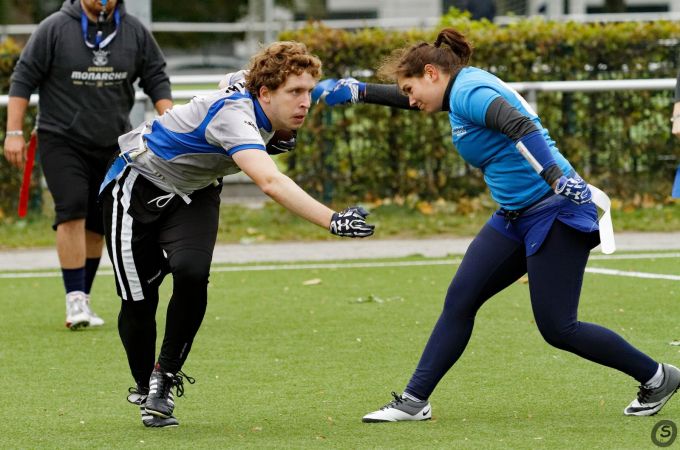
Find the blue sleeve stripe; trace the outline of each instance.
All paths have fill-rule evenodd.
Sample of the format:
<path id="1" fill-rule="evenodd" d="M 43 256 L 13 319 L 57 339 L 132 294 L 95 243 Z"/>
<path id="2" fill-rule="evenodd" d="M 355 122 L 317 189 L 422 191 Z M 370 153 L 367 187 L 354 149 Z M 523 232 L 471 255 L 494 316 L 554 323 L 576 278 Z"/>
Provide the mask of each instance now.
<path id="1" fill-rule="evenodd" d="M 242 144 L 233 147 L 226 152 L 230 156 L 239 151 L 249 149 L 266 150 L 264 146 L 260 144 Z"/>
<path id="2" fill-rule="evenodd" d="M 556 164 L 556 162 L 544 137 L 540 131 L 536 130 L 523 137 L 519 140 L 526 148 L 534 159 L 539 163 L 542 168 L 542 171 Z"/>

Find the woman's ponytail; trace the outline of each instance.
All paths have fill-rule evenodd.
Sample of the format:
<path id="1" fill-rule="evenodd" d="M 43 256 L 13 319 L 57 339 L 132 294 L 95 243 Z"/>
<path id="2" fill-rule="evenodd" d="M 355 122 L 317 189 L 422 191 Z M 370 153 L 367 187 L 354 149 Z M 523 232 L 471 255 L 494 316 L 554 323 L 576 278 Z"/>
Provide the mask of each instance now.
<path id="1" fill-rule="evenodd" d="M 464 35 L 451 28 L 442 29 L 433 44 L 422 42 L 409 47 L 396 50 L 384 60 L 379 69 L 378 73 L 381 78 L 391 80 L 401 77 L 419 77 L 423 75 L 425 64 L 433 64 L 446 73 L 451 73 L 468 64 L 473 51 L 471 44 L 467 41 Z"/>
<path id="2" fill-rule="evenodd" d="M 442 43 L 448 46 L 455 55 L 459 58 L 460 62 L 458 65 L 467 65 L 472 54 L 472 47 L 463 34 L 451 28 L 447 28 L 440 31 L 434 44 L 434 47 L 441 48 Z"/>

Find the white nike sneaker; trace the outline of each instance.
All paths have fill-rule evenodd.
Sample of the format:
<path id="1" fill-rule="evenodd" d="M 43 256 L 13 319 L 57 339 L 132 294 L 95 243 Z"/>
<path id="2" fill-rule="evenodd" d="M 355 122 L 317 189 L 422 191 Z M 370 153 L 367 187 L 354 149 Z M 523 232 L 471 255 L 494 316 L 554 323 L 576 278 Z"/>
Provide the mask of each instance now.
<path id="1" fill-rule="evenodd" d="M 74 291 L 66 294 L 66 327 L 74 331 L 86 327 L 90 325 L 90 316 L 87 311 L 88 309 L 86 301 L 86 297 L 84 293 L 80 291 Z"/>
<path id="2" fill-rule="evenodd" d="M 662 364 L 662 368 L 664 376 L 662 384 L 656 388 L 648 388 L 643 385 L 640 386 L 636 399 L 632 401 L 624 411 L 624 415 L 643 416 L 651 416 L 657 414 L 666 403 L 680 387 L 680 370 L 674 366 L 669 364 Z"/>
<path id="3" fill-rule="evenodd" d="M 432 417 L 431 406 L 428 401 L 417 401 L 409 399 L 392 392 L 393 400 L 378 410 L 368 414 L 362 418 L 362 422 L 368 423 L 385 422 L 410 421 L 415 421 L 430 420 Z"/>
<path id="4" fill-rule="evenodd" d="M 101 318 L 91 309 L 90 304 L 90 295 L 85 293 L 85 309 L 90 318 L 90 326 L 95 327 L 104 325 L 105 321 Z"/>

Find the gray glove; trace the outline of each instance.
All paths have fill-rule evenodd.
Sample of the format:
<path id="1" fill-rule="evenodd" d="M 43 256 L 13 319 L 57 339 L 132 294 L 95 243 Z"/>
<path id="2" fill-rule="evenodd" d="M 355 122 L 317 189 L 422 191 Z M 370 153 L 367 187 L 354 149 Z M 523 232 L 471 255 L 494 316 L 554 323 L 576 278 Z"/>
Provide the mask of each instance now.
<path id="1" fill-rule="evenodd" d="M 271 155 L 275 155 L 292 151 L 296 145 L 296 141 L 297 131 L 295 130 L 290 131 L 278 130 L 267 144 L 266 149 L 267 153 Z"/>

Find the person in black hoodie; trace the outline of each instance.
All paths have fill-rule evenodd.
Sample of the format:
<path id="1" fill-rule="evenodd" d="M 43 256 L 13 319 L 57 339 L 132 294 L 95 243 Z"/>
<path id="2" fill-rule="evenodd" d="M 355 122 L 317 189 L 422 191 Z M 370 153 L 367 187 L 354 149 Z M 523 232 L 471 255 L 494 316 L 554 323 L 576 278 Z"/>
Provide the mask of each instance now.
<path id="1" fill-rule="evenodd" d="M 138 19 L 126 13 L 124 0 L 65 0 L 60 10 L 42 21 L 27 43 L 13 72 L 10 86 L 4 154 L 9 163 L 19 168 L 25 165 L 26 144 L 22 129 L 30 95 L 39 89 L 39 117 L 37 122 L 40 162 L 55 205 L 56 244 L 66 292 L 66 326 L 73 330 L 88 326 L 99 326 L 105 322 L 90 309 L 89 294 L 101 257 L 103 229 L 102 216 L 97 205 L 98 188 L 104 177 L 107 165 L 118 150 L 117 138 L 131 129 L 129 115 L 135 100 L 134 82 L 139 80 L 139 85 L 150 98 L 159 114 L 172 106 L 170 82 L 165 70 L 166 64 L 160 49 L 151 34 Z"/>

